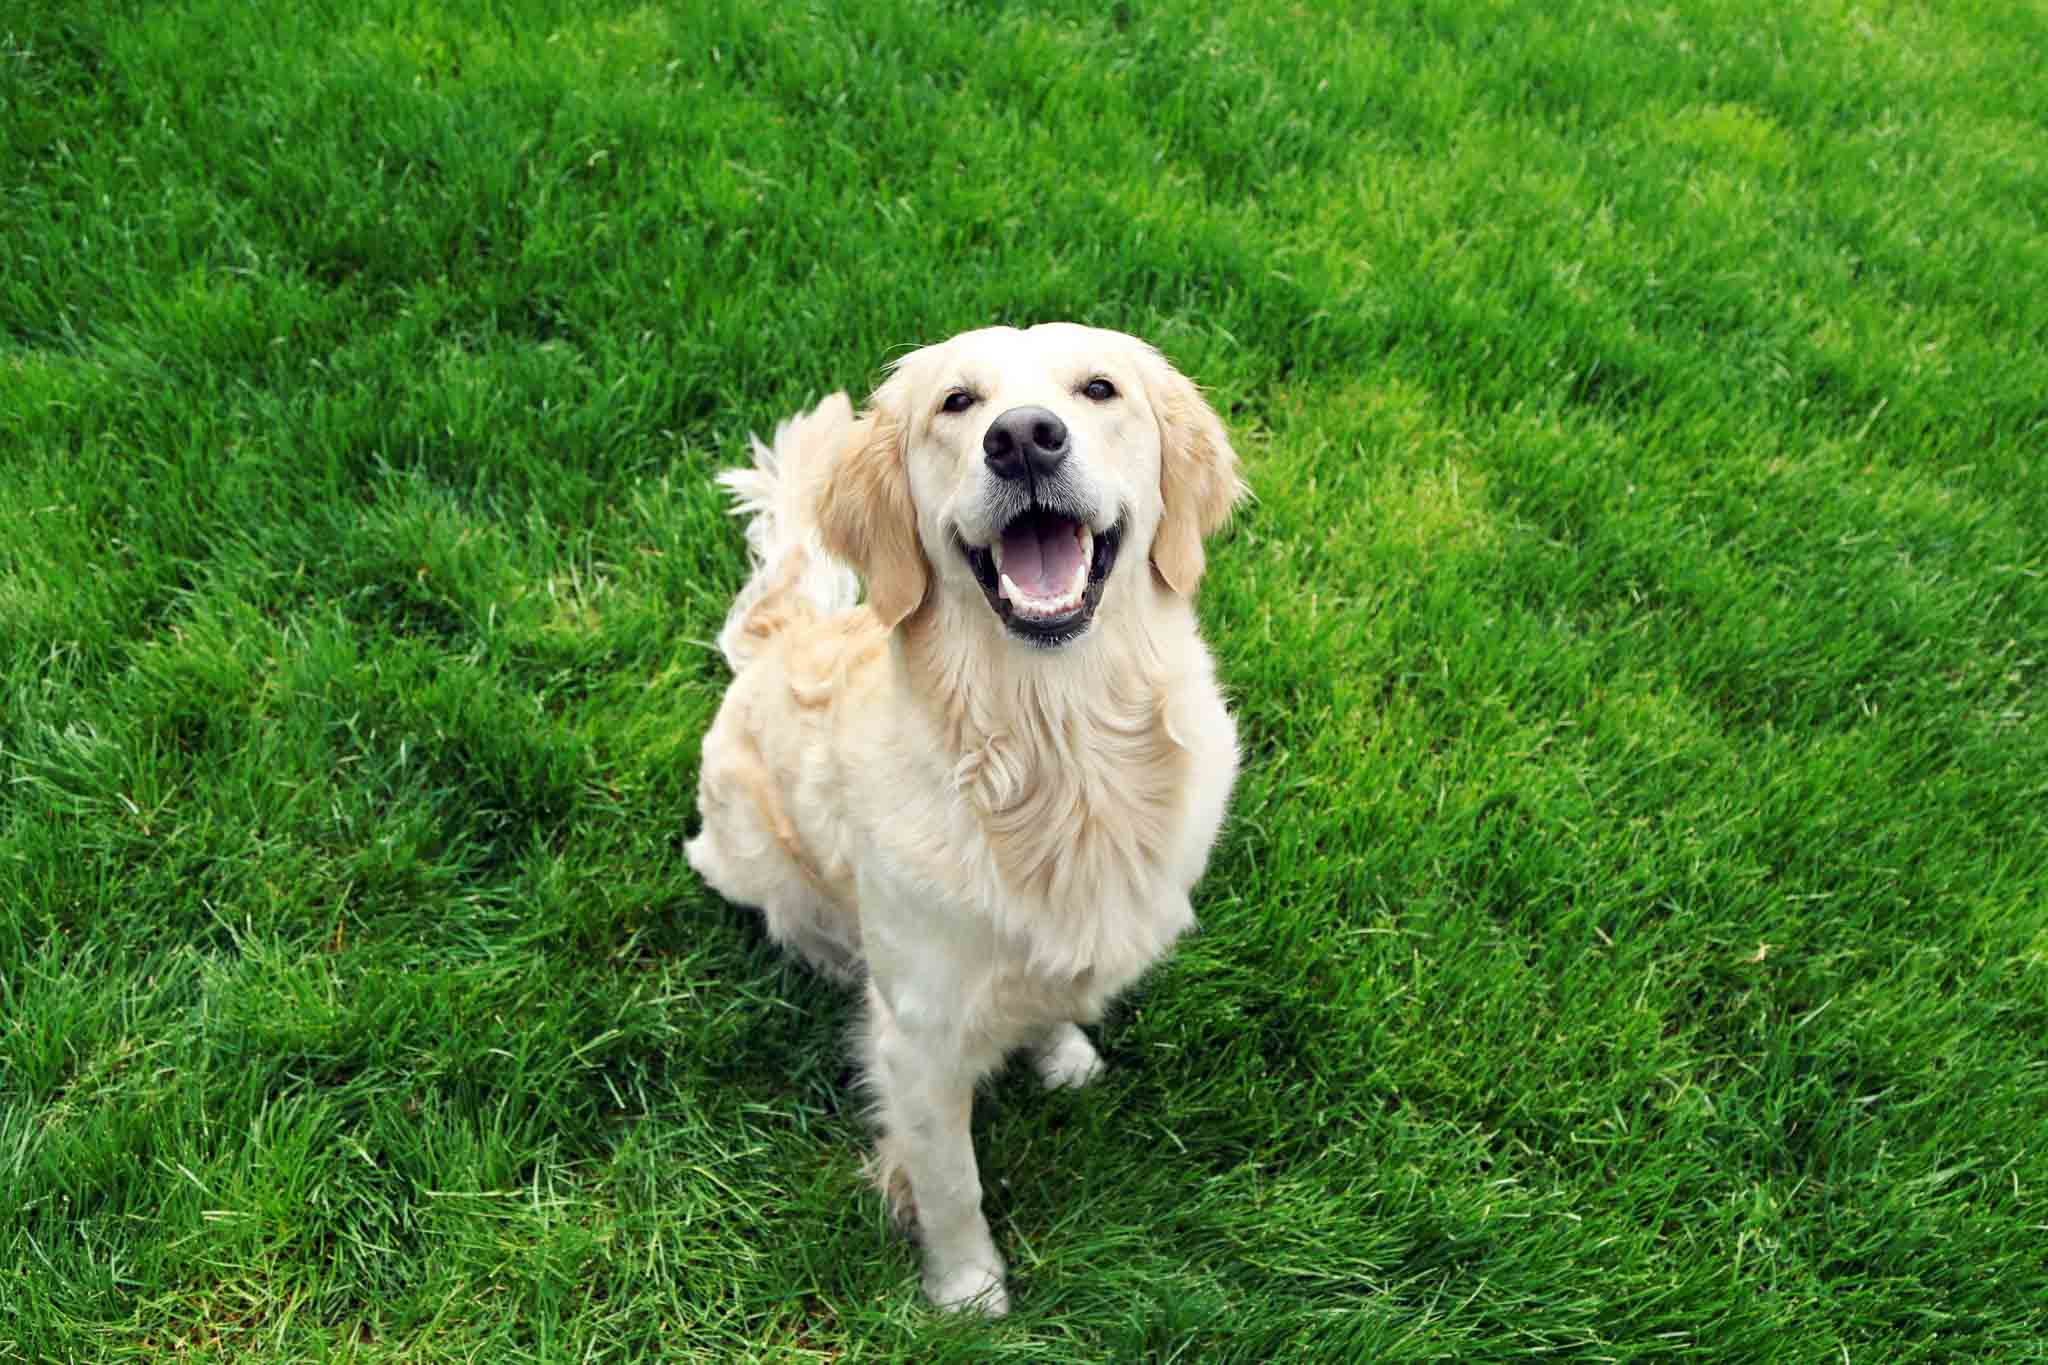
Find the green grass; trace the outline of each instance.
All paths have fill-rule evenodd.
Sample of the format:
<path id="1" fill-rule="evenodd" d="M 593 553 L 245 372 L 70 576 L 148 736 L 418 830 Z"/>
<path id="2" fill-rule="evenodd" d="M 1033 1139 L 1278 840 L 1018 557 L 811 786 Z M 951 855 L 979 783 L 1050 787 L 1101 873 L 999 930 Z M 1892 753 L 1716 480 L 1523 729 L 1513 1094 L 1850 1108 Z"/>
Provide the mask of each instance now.
<path id="1" fill-rule="evenodd" d="M 834 5 L 24 0 L 0 29 L 0 1360 L 1173 1359 L 2019 1360 L 2048 1345 L 2048 275 L 2048 16 L 2036 5 L 1685 0 L 1667 7 L 1537 3 Z M 741 546 L 708 477 L 776 418 L 832 387 L 865 388 L 898 349 L 972 326 L 1067 317 L 1145 334 L 1213 389 L 1259 497 L 1214 554 L 1201 610 L 1241 716 L 1247 768 L 1198 907 L 1205 925 L 1103 1027 L 1103 1086 L 1050 1099 L 1006 1075 L 976 1117 L 990 1208 L 1019 1309 L 998 1325 L 942 1321 L 920 1305 L 913 1255 L 862 1188 L 844 1000 L 784 962 L 684 867 L 698 741 L 725 679 L 708 641 L 742 572 Z"/>

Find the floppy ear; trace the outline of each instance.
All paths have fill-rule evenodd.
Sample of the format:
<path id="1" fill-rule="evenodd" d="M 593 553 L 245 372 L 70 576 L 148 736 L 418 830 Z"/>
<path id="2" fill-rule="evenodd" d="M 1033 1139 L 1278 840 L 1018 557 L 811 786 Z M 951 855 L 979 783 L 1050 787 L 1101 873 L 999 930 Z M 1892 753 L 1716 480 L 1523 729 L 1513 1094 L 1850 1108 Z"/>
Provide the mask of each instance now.
<path id="1" fill-rule="evenodd" d="M 1161 489 L 1164 512 L 1151 549 L 1151 564 L 1171 591 L 1191 597 L 1205 569 L 1203 538 L 1222 527 L 1236 503 L 1248 493 L 1238 474 L 1239 462 L 1217 415 L 1193 384 L 1161 357 L 1155 356 L 1148 386 L 1161 428 Z"/>
<path id="2" fill-rule="evenodd" d="M 867 601 L 885 626 L 892 629 L 921 605 L 927 590 L 928 568 L 917 538 L 915 509 L 910 492 L 901 421 L 878 406 L 865 413 L 854 425 L 845 443 L 836 453 L 816 490 L 815 515 L 822 543 L 829 553 L 856 568 L 865 584 Z"/>

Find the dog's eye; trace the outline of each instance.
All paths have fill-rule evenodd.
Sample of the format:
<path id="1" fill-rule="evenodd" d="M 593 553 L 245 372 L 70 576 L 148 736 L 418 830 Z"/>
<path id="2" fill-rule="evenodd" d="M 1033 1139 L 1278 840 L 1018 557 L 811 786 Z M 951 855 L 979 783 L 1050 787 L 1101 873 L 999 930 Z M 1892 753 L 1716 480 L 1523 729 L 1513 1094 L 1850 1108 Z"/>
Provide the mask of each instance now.
<path id="1" fill-rule="evenodd" d="M 957 413 L 965 411 L 976 401 L 974 395 L 964 390 L 956 390 L 949 392 L 943 401 L 942 410 L 948 413 Z"/>
<path id="2" fill-rule="evenodd" d="M 1104 402 L 1116 396 L 1117 391 L 1114 385 L 1106 379 L 1098 377 L 1089 381 L 1083 388 L 1084 395 L 1093 401 Z"/>

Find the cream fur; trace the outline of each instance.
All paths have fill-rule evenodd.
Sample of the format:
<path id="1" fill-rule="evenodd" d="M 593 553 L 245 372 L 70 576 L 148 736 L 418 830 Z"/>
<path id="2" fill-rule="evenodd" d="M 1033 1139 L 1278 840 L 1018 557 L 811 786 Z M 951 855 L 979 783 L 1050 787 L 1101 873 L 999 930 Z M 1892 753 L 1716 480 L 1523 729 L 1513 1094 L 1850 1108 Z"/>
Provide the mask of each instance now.
<path id="1" fill-rule="evenodd" d="M 837 395 L 757 449 L 757 469 L 726 475 L 743 496 L 757 568 L 720 637 L 737 673 L 705 741 L 700 783 L 701 833 L 687 845 L 691 865 L 728 899 L 760 908 L 772 935 L 836 978 L 865 983 L 864 1058 L 880 1124 L 877 1175 L 900 1215 L 914 1216 L 924 1251 L 926 1293 L 943 1307 L 1005 1312 L 1004 1268 L 986 1225 L 968 1124 L 974 1084 L 1014 1049 L 1029 1048 L 1047 1086 L 1083 1085 L 1102 1065 L 1080 1030 L 1194 923 L 1188 896 L 1206 864 L 1237 770 L 1236 737 L 1188 598 L 1203 571 L 1202 544 L 1242 493 L 1235 456 L 1209 405 L 1153 349 L 1120 334 L 1054 324 L 970 333 L 905 357 L 860 417 Z M 997 533 L 980 437 L 997 413 L 1030 403 L 1064 418 L 1073 440 L 1068 472 L 1105 527 L 1120 519 L 1125 535 L 1088 633 L 1054 650 L 1012 639 L 985 600 L 955 539 L 980 546 Z M 833 555 L 850 562 L 868 585 L 869 604 L 852 607 Z M 978 399 L 967 413 L 944 413 L 945 394 L 960 387 Z M 1115 384 L 1112 401 L 1091 401 L 1081 388 L 1097 376 Z"/>

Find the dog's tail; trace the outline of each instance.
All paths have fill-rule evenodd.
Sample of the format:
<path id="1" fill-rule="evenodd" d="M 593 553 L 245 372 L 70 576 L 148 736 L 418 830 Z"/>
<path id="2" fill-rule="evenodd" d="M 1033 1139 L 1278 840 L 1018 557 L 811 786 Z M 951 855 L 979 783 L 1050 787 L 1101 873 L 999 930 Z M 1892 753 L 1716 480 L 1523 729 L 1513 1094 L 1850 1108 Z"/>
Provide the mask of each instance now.
<path id="1" fill-rule="evenodd" d="M 853 571 L 825 552 L 816 529 L 812 498 L 827 461 L 850 438 L 856 417 L 846 393 L 834 393 L 810 411 L 782 421 L 769 444 L 750 438 L 754 467 L 726 469 L 717 478 L 734 496 L 733 514 L 748 519 L 745 532 L 752 572 L 731 606 L 718 638 L 720 649 L 736 673 L 771 638 L 793 620 L 851 608 L 859 599 L 858 581 Z"/>

